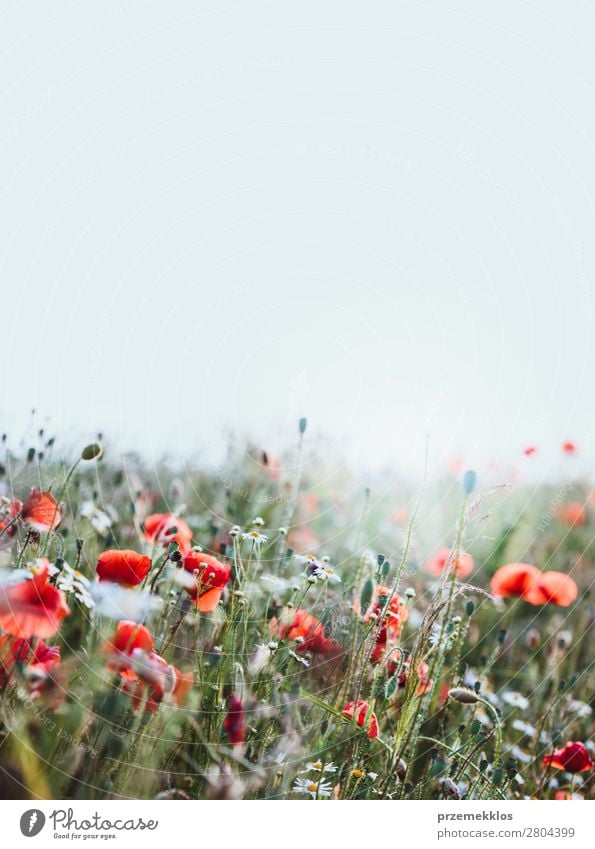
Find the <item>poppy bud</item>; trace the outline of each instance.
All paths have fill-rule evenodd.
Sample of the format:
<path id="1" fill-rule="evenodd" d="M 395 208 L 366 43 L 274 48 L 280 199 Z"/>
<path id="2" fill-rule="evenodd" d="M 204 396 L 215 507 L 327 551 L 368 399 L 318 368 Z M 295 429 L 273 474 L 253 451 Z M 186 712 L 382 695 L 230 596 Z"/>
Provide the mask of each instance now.
<path id="1" fill-rule="evenodd" d="M 449 798 L 458 800 L 462 798 L 462 795 L 458 787 L 452 779 L 447 777 L 447 778 L 442 779 L 441 783 L 443 791 Z"/>
<path id="2" fill-rule="evenodd" d="M 299 431 L 302 436 L 305 432 L 307 427 L 307 420 L 305 417 L 301 417 L 299 421 Z"/>
<path id="3" fill-rule="evenodd" d="M 456 687 L 448 690 L 448 696 L 462 704 L 475 704 L 478 700 L 477 693 L 469 689 L 460 687 Z"/>
<path id="4" fill-rule="evenodd" d="M 464 473 L 463 482 L 463 490 L 465 495 L 469 495 L 475 487 L 477 478 L 476 472 L 472 470 L 468 470 Z"/>
<path id="5" fill-rule="evenodd" d="M 362 612 L 365 612 L 370 604 L 373 594 L 373 585 L 372 581 L 369 577 L 365 582 L 363 586 L 360 598 L 360 605 Z"/>
<path id="6" fill-rule="evenodd" d="M 100 444 L 96 443 L 91 443 L 84 448 L 81 453 L 81 458 L 86 461 L 89 461 L 98 459 L 103 455 L 103 450 Z"/>

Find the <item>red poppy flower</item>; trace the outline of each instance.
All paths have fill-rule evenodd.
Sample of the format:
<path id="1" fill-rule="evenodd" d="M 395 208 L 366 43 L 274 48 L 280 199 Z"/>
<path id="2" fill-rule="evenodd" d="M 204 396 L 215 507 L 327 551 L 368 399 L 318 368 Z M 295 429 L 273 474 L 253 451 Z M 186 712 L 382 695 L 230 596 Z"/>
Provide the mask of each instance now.
<path id="1" fill-rule="evenodd" d="M 509 563 L 499 568 L 494 574 L 490 583 L 492 594 L 496 597 L 522 597 L 531 583 L 533 581 L 540 576 L 539 570 L 534 565 L 526 563 Z"/>
<path id="2" fill-rule="evenodd" d="M 22 509 L 23 505 L 21 501 L 16 499 L 9 502 L 0 512 L 0 533 L 6 528 L 5 533 L 7 537 L 13 536 L 17 531 L 16 523 L 11 525 L 10 523 L 18 516 Z"/>
<path id="3" fill-rule="evenodd" d="M 227 714 L 223 723 L 223 727 L 226 732 L 231 743 L 235 746 L 243 743 L 245 739 L 245 712 L 241 700 L 233 693 L 230 698 L 229 707 Z"/>
<path id="4" fill-rule="evenodd" d="M 578 594 L 578 589 L 574 580 L 566 574 L 554 571 L 548 571 L 540 574 L 530 582 L 523 595 L 524 600 L 534 605 L 553 604 L 564 607 L 568 606 L 574 602 Z"/>
<path id="5" fill-rule="evenodd" d="M 577 500 L 566 505 L 561 505 L 556 512 L 557 518 L 561 521 L 570 526 L 581 526 L 585 524 L 587 520 L 587 515 L 583 504 Z"/>
<path id="6" fill-rule="evenodd" d="M 176 680 L 174 667 L 154 651 L 146 652 L 140 649 L 135 649 L 131 652 L 129 665 L 120 670 L 123 689 L 131 695 L 132 706 L 135 711 L 139 709 L 144 701 L 144 710 L 154 714 L 166 693 L 172 693 Z"/>
<path id="7" fill-rule="evenodd" d="M 10 634 L 0 634 L 0 687 L 5 686 L 9 679 L 13 668 L 18 663 L 24 663 L 30 651 L 30 644 L 28 639 L 17 638 Z"/>
<path id="8" fill-rule="evenodd" d="M 176 542 L 183 554 L 189 553 L 191 546 L 192 532 L 186 523 L 180 518 L 170 513 L 167 514 L 157 513 L 148 516 L 143 523 L 144 527 L 145 538 L 150 544 L 167 546 L 170 542 Z"/>
<path id="9" fill-rule="evenodd" d="M 148 653 L 154 649 L 154 642 L 152 634 L 144 625 L 128 620 L 122 620 L 118 623 L 115 635 L 107 642 L 105 649 L 122 654 L 131 654 L 132 650 L 139 649 Z"/>
<path id="10" fill-rule="evenodd" d="M 195 604 L 200 612 L 210 612 L 214 610 L 220 599 L 224 589 L 231 577 L 231 567 L 227 564 L 222 563 L 212 556 L 201 552 L 190 550 L 184 559 L 184 569 L 194 574 L 196 579 L 196 587 L 189 590 Z"/>
<path id="11" fill-rule="evenodd" d="M 147 555 L 143 555 L 131 550 L 109 550 L 104 552 L 99 556 L 96 569 L 100 581 L 110 581 L 130 587 L 140 584 L 147 575 L 151 567 L 151 560 Z"/>
<path id="12" fill-rule="evenodd" d="M 34 650 L 33 655 L 28 665 L 28 669 L 38 671 L 47 674 L 57 667 L 61 662 L 61 650 L 59 646 L 48 646 L 43 640 L 39 640 Z"/>
<path id="13" fill-rule="evenodd" d="M 297 650 L 302 652 L 309 651 L 317 654 L 332 655 L 341 652 L 341 646 L 327 637 L 323 624 L 316 617 L 304 610 L 286 610 L 280 620 L 275 619 L 271 620 L 269 627 L 272 635 L 281 638 L 285 638 L 298 642 Z"/>
<path id="14" fill-rule="evenodd" d="M 433 681 L 429 676 L 429 665 L 422 661 L 417 668 L 417 684 L 416 695 L 421 696 L 430 691 L 433 686 Z M 403 665 L 403 670 L 399 676 L 398 686 L 402 688 L 406 687 L 410 673 L 412 659 L 408 658 Z"/>
<path id="15" fill-rule="evenodd" d="M 154 714 L 166 695 L 176 706 L 181 706 L 193 685 L 194 681 L 192 672 L 183 673 L 154 651 L 147 652 L 137 647 L 131 653 L 128 665 L 120 670 L 123 689 L 131 695 L 133 709 L 138 710 L 144 704 L 144 710 Z"/>
<path id="16" fill-rule="evenodd" d="M 452 550 L 443 546 L 427 561 L 426 566 L 427 571 L 432 575 L 439 576 L 444 570 L 452 555 L 453 558 L 452 562 L 458 577 L 463 579 L 468 577 L 473 572 L 474 566 L 474 561 L 472 556 L 464 551 L 459 551 L 459 555 L 455 557 Z"/>
<path id="17" fill-rule="evenodd" d="M 574 773 L 582 772 L 590 770 L 593 766 L 593 762 L 584 743 L 576 741 L 570 741 L 561 749 L 555 751 L 551 754 L 545 756 L 543 760 L 543 765 L 561 769 L 567 772 Z"/>
<path id="18" fill-rule="evenodd" d="M 34 488 L 29 495 L 22 507 L 21 516 L 28 529 L 37 533 L 42 533 L 56 528 L 61 521 L 62 515 L 56 500 L 52 494 L 48 492 L 43 492 L 38 488 Z"/>
<path id="19" fill-rule="evenodd" d="M 179 707 L 184 703 L 188 695 L 194 684 L 194 676 L 192 671 L 188 670 L 182 673 L 177 667 L 173 666 L 175 681 L 171 695 L 175 704 Z"/>
<path id="20" fill-rule="evenodd" d="M 387 639 L 395 639 L 399 636 L 403 625 L 408 620 L 408 611 L 406 606 L 400 596 L 389 588 L 382 585 L 377 585 L 374 590 L 373 596 L 371 602 L 363 616 L 363 620 L 367 622 L 373 614 L 377 617 L 384 616 L 384 624 L 387 628 Z M 359 609 L 359 602 L 355 606 L 357 613 Z"/>
<path id="21" fill-rule="evenodd" d="M 537 450 L 538 449 L 534 446 L 529 446 L 525 448 L 523 452 L 525 456 L 531 456 L 535 454 Z"/>
<path id="22" fill-rule="evenodd" d="M 371 712 L 370 716 L 368 717 L 370 706 L 366 701 L 359 699 L 356 704 L 354 701 L 349 703 L 343 708 L 342 715 L 348 719 L 353 720 L 355 715 L 355 721 L 359 727 L 366 729 L 367 736 L 371 739 L 378 737 L 379 733 L 379 724 L 375 713 Z"/>
<path id="23" fill-rule="evenodd" d="M 49 563 L 45 558 L 37 562 L 33 576 L 14 583 L 10 582 L 0 585 L 0 628 L 20 638 L 45 637 L 53 636 L 59 630 L 62 619 L 70 613 L 64 594 L 48 582 L 48 571 Z"/>
<path id="24" fill-rule="evenodd" d="M 576 446 L 572 441 L 567 441 L 562 444 L 562 451 L 568 455 L 573 455 L 576 451 Z"/>

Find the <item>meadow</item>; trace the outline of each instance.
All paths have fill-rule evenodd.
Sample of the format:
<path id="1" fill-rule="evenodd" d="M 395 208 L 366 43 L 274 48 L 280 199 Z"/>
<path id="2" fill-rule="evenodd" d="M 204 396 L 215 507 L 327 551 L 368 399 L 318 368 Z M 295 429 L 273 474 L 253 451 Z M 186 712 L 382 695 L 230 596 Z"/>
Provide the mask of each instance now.
<path id="1" fill-rule="evenodd" d="M 346 471 L 328 475 L 311 459 L 306 419 L 296 422 L 294 447 L 279 458 L 256 446 L 247 451 L 231 450 L 220 469 L 146 467 L 140 457 L 117 458 L 94 442 L 66 464 L 54 440 L 41 430 L 32 449 L 2 440 L 0 491 L 0 797 L 11 799 L 403 799 L 584 799 L 593 797 L 592 703 L 593 539 L 595 495 L 588 480 L 571 471 L 581 448 L 565 442 L 558 451 L 569 472 L 559 483 L 529 484 L 520 476 L 495 484 L 463 466 L 431 482 L 408 484 L 387 478 L 363 487 Z M 528 447 L 515 458 L 520 469 L 530 465 L 539 449 Z"/>

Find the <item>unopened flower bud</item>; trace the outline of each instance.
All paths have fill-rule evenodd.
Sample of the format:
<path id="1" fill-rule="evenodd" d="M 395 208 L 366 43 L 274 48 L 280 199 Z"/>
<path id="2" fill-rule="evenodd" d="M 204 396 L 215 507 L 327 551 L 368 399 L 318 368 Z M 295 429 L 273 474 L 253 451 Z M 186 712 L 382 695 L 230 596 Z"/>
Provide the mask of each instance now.
<path id="1" fill-rule="evenodd" d="M 477 693 L 469 689 L 461 687 L 456 687 L 448 690 L 448 696 L 458 702 L 464 704 L 475 704 L 478 700 Z"/>

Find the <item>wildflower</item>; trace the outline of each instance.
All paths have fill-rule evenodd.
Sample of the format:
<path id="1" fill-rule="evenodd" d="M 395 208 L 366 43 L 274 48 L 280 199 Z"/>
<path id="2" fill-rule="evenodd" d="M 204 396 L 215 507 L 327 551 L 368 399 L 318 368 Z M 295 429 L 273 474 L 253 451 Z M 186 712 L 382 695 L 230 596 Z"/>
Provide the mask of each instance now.
<path id="1" fill-rule="evenodd" d="M 562 444 L 562 451 L 568 455 L 572 455 L 576 453 L 576 446 L 572 441 L 567 441 Z"/>
<path id="2" fill-rule="evenodd" d="M 22 506 L 21 515 L 23 521 L 28 529 L 37 533 L 42 533 L 56 528 L 60 523 L 62 515 L 55 498 L 48 492 L 43 492 L 38 488 L 34 488 L 31 492 Z"/>
<path id="3" fill-rule="evenodd" d="M 337 573 L 329 566 L 325 564 L 321 564 L 313 567 L 312 573 L 315 578 L 319 580 L 328 582 L 330 584 L 337 584 L 341 582 L 341 579 Z"/>
<path id="4" fill-rule="evenodd" d="M 592 713 L 592 709 L 590 705 L 582 701 L 578 700 L 571 700 L 568 704 L 568 710 L 573 713 L 574 713 L 580 718 L 588 718 Z"/>
<path id="5" fill-rule="evenodd" d="M 563 748 L 545 756 L 543 760 L 543 767 L 550 766 L 571 773 L 577 773 L 590 770 L 593 766 L 593 762 L 584 743 L 575 741 L 569 741 Z"/>
<path id="6" fill-rule="evenodd" d="M 429 678 L 429 665 L 423 661 L 418 666 L 416 672 L 417 687 L 416 692 L 416 696 L 422 696 L 431 690 L 433 686 L 433 680 Z M 403 664 L 401 672 L 399 676 L 398 685 L 401 689 L 405 688 L 409 679 L 411 663 L 411 657 L 408 657 Z"/>
<path id="7" fill-rule="evenodd" d="M 102 553 L 98 559 L 96 569 L 100 581 L 111 581 L 129 587 L 137 586 L 145 579 L 151 567 L 151 559 L 146 555 L 142 555 L 132 550 L 109 550 Z"/>
<path id="8" fill-rule="evenodd" d="M 110 651 L 128 655 L 135 649 L 140 649 L 146 652 L 154 651 L 154 641 L 151 632 L 144 625 L 128 620 L 122 620 L 118 623 L 115 635 L 108 642 L 105 648 Z"/>
<path id="9" fill-rule="evenodd" d="M 250 541 L 255 548 L 259 548 L 262 544 L 267 543 L 268 537 L 255 530 L 251 530 L 253 531 L 246 532 L 242 534 L 242 539 Z"/>
<path id="10" fill-rule="evenodd" d="M 531 445 L 526 447 L 523 451 L 524 455 L 528 457 L 533 455 L 537 452 L 537 448 L 535 446 Z"/>
<path id="11" fill-rule="evenodd" d="M 578 501 L 573 501 L 566 505 L 561 505 L 556 512 L 557 518 L 568 526 L 581 526 L 585 524 L 587 520 L 587 514 L 584 505 Z"/>
<path id="12" fill-rule="evenodd" d="M 515 719 L 512 723 L 512 728 L 522 733 L 526 736 L 533 738 L 536 734 L 536 728 L 531 724 L 520 719 Z"/>
<path id="13" fill-rule="evenodd" d="M 79 571 L 74 569 L 67 563 L 63 562 L 62 567 L 56 578 L 56 586 L 67 594 L 71 593 L 83 604 L 90 609 L 94 607 L 95 603 L 90 591 L 91 587 L 91 581 Z"/>
<path id="14" fill-rule="evenodd" d="M 271 635 L 280 638 L 286 638 L 299 642 L 298 651 L 309 651 L 316 653 L 330 655 L 338 653 L 341 649 L 337 643 L 327 637 L 322 623 L 313 615 L 301 609 L 295 611 L 286 609 L 279 620 L 275 619 L 271 620 L 270 627 Z"/>
<path id="15" fill-rule="evenodd" d="M 574 601 L 578 593 L 578 589 L 572 578 L 560 572 L 540 572 L 538 568 L 528 563 L 507 563 L 496 571 L 490 583 L 493 595 L 500 599 L 509 596 L 516 596 L 523 599 L 531 604 L 556 604 L 562 607 L 566 607 Z"/>
<path id="16" fill-rule="evenodd" d="M 230 698 L 228 711 L 223 723 L 223 727 L 227 734 L 229 739 L 233 746 L 242 744 L 245 740 L 245 711 L 242 702 L 238 696 L 232 694 Z"/>
<path id="17" fill-rule="evenodd" d="M 79 511 L 80 515 L 88 519 L 94 529 L 99 535 L 103 536 L 107 535 L 113 523 L 115 511 L 111 508 L 112 516 L 107 512 L 102 510 L 95 505 L 93 501 L 86 501 L 81 504 Z"/>
<path id="18" fill-rule="evenodd" d="M 191 550 L 184 558 L 184 569 L 194 574 L 196 579 L 194 587 L 188 589 L 199 612 L 212 612 L 220 600 L 224 589 L 231 577 L 231 567 L 227 564 L 222 563 L 213 556 Z"/>
<path id="19" fill-rule="evenodd" d="M 510 706 L 523 710 L 526 710 L 529 706 L 529 701 L 526 697 L 519 693 L 514 691 L 506 691 L 501 694 L 501 700 Z"/>
<path id="20" fill-rule="evenodd" d="M 39 640 L 35 648 L 32 656 L 25 669 L 25 675 L 30 679 L 30 694 L 32 698 L 36 698 L 43 694 L 54 681 L 54 675 L 61 663 L 61 651 L 59 646 L 48 646 L 43 640 Z"/>
<path id="21" fill-rule="evenodd" d="M 23 505 L 20 500 L 16 499 L 5 503 L 0 509 L 0 533 L 5 530 L 6 536 L 11 538 L 15 534 L 17 529 L 14 520 L 18 517 L 21 512 Z"/>
<path id="22" fill-rule="evenodd" d="M 42 637 L 51 637 L 59 630 L 61 622 L 70 612 L 63 592 L 48 582 L 50 562 L 43 558 L 37 562 L 32 574 L 16 582 L 10 581 L 0 584 L 0 628 L 19 638 Z"/>
<path id="23" fill-rule="evenodd" d="M 374 588 L 371 601 L 363 616 L 364 621 L 369 621 L 374 615 L 379 618 L 383 616 L 383 621 L 387 629 L 387 639 L 394 639 L 398 638 L 403 624 L 407 621 L 409 614 L 407 607 L 399 595 L 385 586 L 379 585 Z"/>
<path id="24" fill-rule="evenodd" d="M 560 606 L 567 607 L 577 598 L 578 590 L 576 583 L 569 575 L 555 571 L 547 571 L 538 575 L 534 580 L 530 582 L 523 595 L 524 600 L 533 605 L 553 604 Z"/>
<path id="25" fill-rule="evenodd" d="M 191 670 L 181 672 L 177 667 L 173 666 L 175 681 L 171 694 L 171 699 L 177 707 L 181 707 L 185 701 L 187 696 L 194 684 L 194 676 Z"/>
<path id="26" fill-rule="evenodd" d="M 167 546 L 172 542 L 176 542 L 178 545 L 182 554 L 187 554 L 191 547 L 192 532 L 185 521 L 171 513 L 167 514 L 156 513 L 148 516 L 143 523 L 145 538 L 151 545 L 158 545 Z"/>
<path id="27" fill-rule="evenodd" d="M 321 773 L 335 773 L 337 769 L 333 762 L 325 763 L 321 761 L 316 761 L 314 762 L 306 762 L 304 770 L 301 771 L 304 772 L 313 771 Z"/>
<path id="28" fill-rule="evenodd" d="M 150 614 L 161 610 L 164 603 L 160 597 L 147 591 L 139 591 L 127 588 L 115 583 L 104 581 L 91 584 L 89 590 L 95 609 L 98 614 L 118 621 L 124 618 L 128 620 L 139 621 L 145 620 Z M 87 606 L 91 606 L 85 598 L 81 599 Z"/>
<path id="29" fill-rule="evenodd" d="M 310 665 L 309 661 L 305 658 L 300 656 L 290 649 L 288 651 L 289 655 L 305 667 L 308 668 Z"/>
<path id="30" fill-rule="evenodd" d="M 272 645 L 258 644 L 254 652 L 248 662 L 248 672 L 250 676 L 256 676 L 263 670 L 269 661 L 274 650 L 270 646 Z"/>
<path id="31" fill-rule="evenodd" d="M 439 576 L 444 570 L 448 566 L 456 570 L 457 577 L 463 579 L 468 577 L 473 572 L 474 566 L 474 561 L 471 555 L 464 551 L 459 551 L 458 555 L 451 549 L 444 547 L 438 550 L 426 563 L 426 568 L 429 573 L 435 576 Z"/>
<path id="32" fill-rule="evenodd" d="M 303 795 L 308 795 L 313 799 L 326 797 L 330 797 L 332 790 L 332 786 L 330 783 L 322 781 L 314 781 L 304 778 L 296 778 L 293 787 L 293 792 Z"/>
<path id="33" fill-rule="evenodd" d="M 256 527 L 263 527 L 265 523 L 265 522 L 263 518 L 259 516 L 258 516 L 253 519 L 251 524 Z"/>
<path id="34" fill-rule="evenodd" d="M 0 634 L 0 688 L 6 685 L 10 677 L 12 670 L 16 664 L 25 662 L 30 650 L 30 644 L 29 640 L 21 638 L 17 638 L 9 633 Z"/>
<path id="35" fill-rule="evenodd" d="M 353 702 L 348 703 L 343 709 L 342 714 L 346 719 L 354 720 L 360 728 L 365 728 L 367 736 L 371 739 L 378 737 L 379 733 L 379 724 L 375 713 L 370 711 L 370 705 L 364 700 L 358 699 L 357 703 Z"/>

